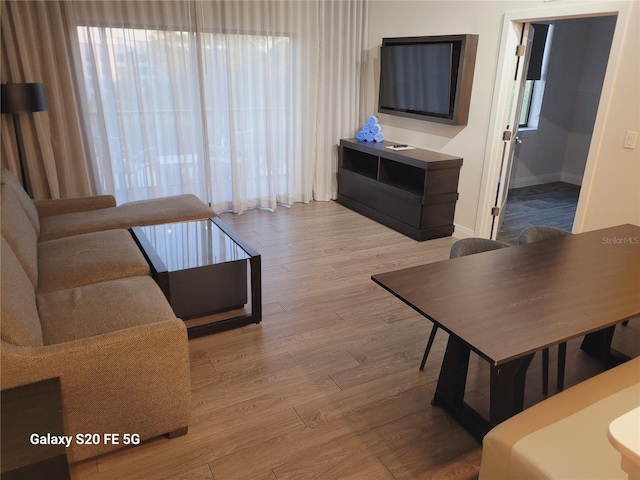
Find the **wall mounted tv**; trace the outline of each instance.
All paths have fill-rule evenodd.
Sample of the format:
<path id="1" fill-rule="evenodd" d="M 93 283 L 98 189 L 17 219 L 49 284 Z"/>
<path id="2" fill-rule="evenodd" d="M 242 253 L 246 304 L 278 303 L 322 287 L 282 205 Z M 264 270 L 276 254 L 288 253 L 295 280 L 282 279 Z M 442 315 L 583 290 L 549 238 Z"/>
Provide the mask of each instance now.
<path id="1" fill-rule="evenodd" d="M 467 123 L 477 46 L 478 35 L 452 35 L 419 37 L 383 38 L 380 54 L 381 67 L 380 72 L 379 105 L 378 112 L 383 113 L 455 125 L 466 125 Z"/>

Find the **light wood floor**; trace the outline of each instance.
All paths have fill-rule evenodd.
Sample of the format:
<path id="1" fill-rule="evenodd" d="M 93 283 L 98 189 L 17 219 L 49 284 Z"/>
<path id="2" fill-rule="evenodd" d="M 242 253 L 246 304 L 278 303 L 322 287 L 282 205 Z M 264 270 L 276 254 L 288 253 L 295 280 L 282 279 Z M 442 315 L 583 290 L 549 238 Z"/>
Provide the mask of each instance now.
<path id="1" fill-rule="evenodd" d="M 170 440 L 164 437 L 72 466 L 73 479 L 174 479 L 257 480 L 352 479 L 476 479 L 481 459 L 481 445 L 440 409 L 430 405 L 447 337 L 446 333 L 439 332 L 424 373 L 417 368 L 432 324 L 370 281 L 371 274 L 447 259 L 454 237 L 419 243 L 331 202 L 279 208 L 277 212 L 254 211 L 238 216 L 227 214 L 221 216 L 263 255 L 263 323 L 190 341 L 193 416 L 188 435 Z M 467 401 L 483 412 L 487 410 L 488 366 L 480 359 L 471 357 Z M 577 343 L 569 342 L 566 385 L 570 386 L 602 370 L 582 355 Z M 542 400 L 539 356 L 535 357 L 527 378 L 527 406 Z M 638 326 L 631 322 L 621 349 L 634 349 L 640 342 L 628 340 L 632 331 L 637 341 Z"/>

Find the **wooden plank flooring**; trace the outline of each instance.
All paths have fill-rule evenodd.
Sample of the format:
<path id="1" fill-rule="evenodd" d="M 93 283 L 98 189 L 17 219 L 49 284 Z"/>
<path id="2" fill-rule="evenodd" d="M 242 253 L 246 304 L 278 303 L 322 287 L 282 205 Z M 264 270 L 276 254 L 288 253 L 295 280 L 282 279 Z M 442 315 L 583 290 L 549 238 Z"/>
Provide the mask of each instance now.
<path id="1" fill-rule="evenodd" d="M 430 405 L 448 335 L 439 331 L 424 373 L 418 367 L 432 324 L 370 281 L 371 274 L 447 259 L 454 237 L 419 243 L 332 202 L 314 203 L 269 211 L 252 211 L 239 216 L 225 214 L 221 217 L 263 255 L 263 323 L 190 341 L 192 396 L 192 420 L 188 435 L 173 439 L 159 438 L 72 466 L 73 479 L 150 479 L 279 480 L 473 479 L 477 478 L 481 456 L 481 445 L 440 409 Z M 471 356 L 467 401 L 480 411 L 487 412 L 488 366 L 481 359 Z M 569 342 L 566 383 L 567 387 L 601 371 L 601 367 L 580 353 L 577 342 Z M 542 400 L 540 359 L 535 357 L 527 379 L 527 406 Z M 630 355 L 637 355 L 638 322 L 632 322 L 625 330 L 619 349 Z M 552 369 L 550 391 L 554 393 L 555 376 Z"/>

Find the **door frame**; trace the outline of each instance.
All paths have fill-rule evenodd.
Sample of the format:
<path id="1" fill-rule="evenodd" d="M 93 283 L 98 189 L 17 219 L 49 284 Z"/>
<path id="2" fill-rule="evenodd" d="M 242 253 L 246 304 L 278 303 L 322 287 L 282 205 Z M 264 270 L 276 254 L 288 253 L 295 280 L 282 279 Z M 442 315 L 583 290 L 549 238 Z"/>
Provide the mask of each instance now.
<path id="1" fill-rule="evenodd" d="M 600 159 L 598 155 L 603 141 L 604 127 L 608 113 L 608 106 L 613 94 L 613 85 L 622 57 L 623 43 L 630 21 L 630 1 L 609 1 L 590 4 L 552 5 L 533 10 L 512 11 L 504 14 L 491 111 L 486 144 L 478 209 L 476 219 L 476 235 L 489 239 L 493 218 L 491 210 L 495 202 L 503 146 L 502 135 L 504 128 L 502 119 L 506 118 L 511 104 L 511 92 L 510 85 L 513 81 L 514 52 L 520 40 L 512 34 L 515 24 L 534 23 L 539 21 L 618 15 L 612 42 L 596 118 L 594 126 L 573 228 L 574 233 L 583 232 L 586 206 L 588 202 L 596 168 Z"/>

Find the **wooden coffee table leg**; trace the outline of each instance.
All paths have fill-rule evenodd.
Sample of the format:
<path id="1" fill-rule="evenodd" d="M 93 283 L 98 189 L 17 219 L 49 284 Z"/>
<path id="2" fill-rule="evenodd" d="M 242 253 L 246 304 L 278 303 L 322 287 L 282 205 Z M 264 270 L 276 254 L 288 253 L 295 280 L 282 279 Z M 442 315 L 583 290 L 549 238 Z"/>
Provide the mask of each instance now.
<path id="1" fill-rule="evenodd" d="M 252 311 L 251 315 L 255 323 L 260 323 L 262 320 L 262 298 L 261 275 L 261 257 L 258 253 L 250 258 L 251 294 L 251 299 L 252 303 L 251 307 Z"/>

